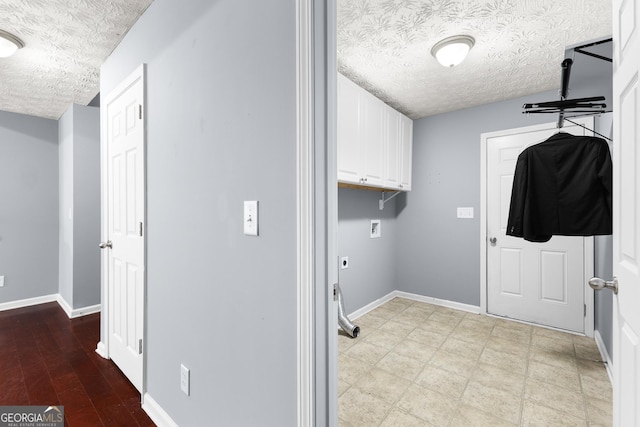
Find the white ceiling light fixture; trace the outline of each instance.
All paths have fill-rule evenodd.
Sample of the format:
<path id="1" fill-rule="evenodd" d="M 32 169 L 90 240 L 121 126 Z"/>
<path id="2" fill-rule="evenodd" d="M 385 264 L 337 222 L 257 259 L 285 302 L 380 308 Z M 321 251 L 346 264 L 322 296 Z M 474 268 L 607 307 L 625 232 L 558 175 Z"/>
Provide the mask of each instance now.
<path id="1" fill-rule="evenodd" d="M 0 58 L 5 58 L 13 55 L 20 48 L 24 47 L 24 43 L 17 37 L 5 31 L 0 30 Z"/>
<path id="2" fill-rule="evenodd" d="M 440 64 L 446 67 L 452 67 L 461 63 L 466 57 L 468 53 L 475 43 L 475 39 L 473 37 L 466 35 L 458 35 L 446 38 L 436 43 L 431 50 L 432 55 L 437 59 Z"/>

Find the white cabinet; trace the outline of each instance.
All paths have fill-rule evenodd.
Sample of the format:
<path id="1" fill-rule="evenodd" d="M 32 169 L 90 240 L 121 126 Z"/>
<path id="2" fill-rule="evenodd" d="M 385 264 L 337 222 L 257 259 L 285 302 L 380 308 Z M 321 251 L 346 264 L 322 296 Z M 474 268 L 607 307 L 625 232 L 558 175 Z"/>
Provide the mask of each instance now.
<path id="1" fill-rule="evenodd" d="M 360 168 L 360 150 L 361 140 L 359 123 L 361 122 L 360 116 L 361 100 L 361 92 L 357 86 L 338 73 L 337 89 L 338 93 L 337 102 L 337 137 L 338 153 L 337 157 L 338 161 L 337 167 L 338 181 L 343 182 L 356 183 L 360 183 L 362 178 Z"/>
<path id="2" fill-rule="evenodd" d="M 411 178 L 412 120 L 387 105 L 342 75 L 338 74 L 337 136 L 338 152 L 337 178 L 340 183 L 407 191 L 411 190 Z"/>
<path id="3" fill-rule="evenodd" d="M 401 142 L 398 136 L 401 130 L 401 113 L 387 106 L 385 125 L 386 123 L 385 136 L 386 141 L 385 160 L 385 174 L 384 187 L 389 188 L 400 188 L 401 176 Z"/>
<path id="4" fill-rule="evenodd" d="M 382 186 L 384 171 L 383 163 L 384 145 L 384 104 L 380 102 L 372 95 L 362 89 L 346 78 L 338 74 L 337 136 L 338 146 L 338 181 L 357 185 Z"/>

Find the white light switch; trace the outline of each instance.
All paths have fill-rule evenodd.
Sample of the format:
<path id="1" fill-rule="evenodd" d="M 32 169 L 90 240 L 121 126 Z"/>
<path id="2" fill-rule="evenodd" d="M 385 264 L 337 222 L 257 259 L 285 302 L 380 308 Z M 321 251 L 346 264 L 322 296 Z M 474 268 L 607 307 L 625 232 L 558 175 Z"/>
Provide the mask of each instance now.
<path id="1" fill-rule="evenodd" d="M 244 201 L 244 234 L 247 235 L 258 236 L 258 201 Z"/>
<path id="2" fill-rule="evenodd" d="M 458 207 L 457 210 L 457 218 L 467 219 L 471 219 L 474 218 L 474 211 L 473 207 Z"/>
<path id="3" fill-rule="evenodd" d="M 4 285 L 5 278 L 4 276 L 0 276 L 0 287 L 3 287 Z"/>

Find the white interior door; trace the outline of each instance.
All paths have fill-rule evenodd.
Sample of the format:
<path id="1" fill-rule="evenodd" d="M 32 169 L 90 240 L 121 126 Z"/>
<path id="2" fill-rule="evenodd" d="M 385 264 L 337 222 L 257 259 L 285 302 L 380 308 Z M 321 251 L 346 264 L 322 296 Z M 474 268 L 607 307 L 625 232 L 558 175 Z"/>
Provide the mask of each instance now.
<path id="1" fill-rule="evenodd" d="M 143 376 L 143 344 L 145 296 L 145 241 L 144 237 L 145 201 L 145 154 L 144 150 L 145 130 L 143 117 L 144 95 L 144 68 L 140 67 L 110 94 L 103 105 L 103 121 L 106 152 L 102 163 L 105 170 L 107 198 L 103 219 L 108 223 L 106 240 L 110 241 L 105 269 L 108 299 L 106 314 L 108 329 L 108 354 L 138 390 L 142 392 Z"/>
<path id="2" fill-rule="evenodd" d="M 613 81 L 614 144 L 613 157 L 613 271 L 619 284 L 619 293 L 614 297 L 613 324 L 613 370 L 614 426 L 640 426 L 640 420 L 640 141 L 638 131 L 638 121 L 640 116 L 638 82 L 640 71 L 640 38 L 638 34 L 640 19 L 640 5 L 638 0 L 614 0 L 613 5 L 614 76 Z"/>
<path id="3" fill-rule="evenodd" d="M 513 178 L 518 155 L 528 146 L 541 142 L 558 132 L 555 123 L 548 124 L 484 134 L 487 156 L 487 217 L 487 313 L 581 333 L 585 333 L 585 292 L 591 292 L 586 285 L 585 257 L 585 252 L 591 248 L 592 238 L 561 236 L 554 236 L 546 243 L 534 243 L 505 234 L 509 210 Z M 582 135 L 586 132 L 583 128 L 572 125 L 563 128 L 563 132 Z M 593 119 L 583 119 L 582 123 L 593 129 Z"/>

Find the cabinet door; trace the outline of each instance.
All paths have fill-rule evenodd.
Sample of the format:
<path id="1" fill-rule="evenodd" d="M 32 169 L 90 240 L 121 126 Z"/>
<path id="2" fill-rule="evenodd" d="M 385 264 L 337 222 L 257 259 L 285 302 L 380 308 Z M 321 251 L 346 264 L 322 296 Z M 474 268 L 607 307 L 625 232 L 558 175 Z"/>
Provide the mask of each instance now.
<path id="1" fill-rule="evenodd" d="M 359 126 L 361 125 L 360 114 L 360 102 L 361 92 L 359 88 L 345 77 L 338 73 L 337 86 L 337 176 L 338 181 L 359 184 L 362 177 L 360 171 L 360 133 Z"/>
<path id="2" fill-rule="evenodd" d="M 385 109 L 385 122 L 386 126 L 385 133 L 385 172 L 384 187 L 392 189 L 400 189 L 401 173 L 401 114 L 392 108 L 387 106 Z"/>
<path id="3" fill-rule="evenodd" d="M 401 176 L 400 188 L 404 191 L 411 191 L 412 173 L 412 153 L 413 131 L 413 121 L 409 118 L 401 114 Z"/>
<path id="4" fill-rule="evenodd" d="M 368 186 L 382 186 L 384 170 L 383 164 L 384 148 L 384 108 L 385 104 L 373 96 L 365 92 L 362 97 L 362 101 L 360 107 L 363 113 L 362 118 L 362 136 L 363 136 L 361 149 L 362 171 L 362 176 L 364 180 L 364 184 Z"/>

